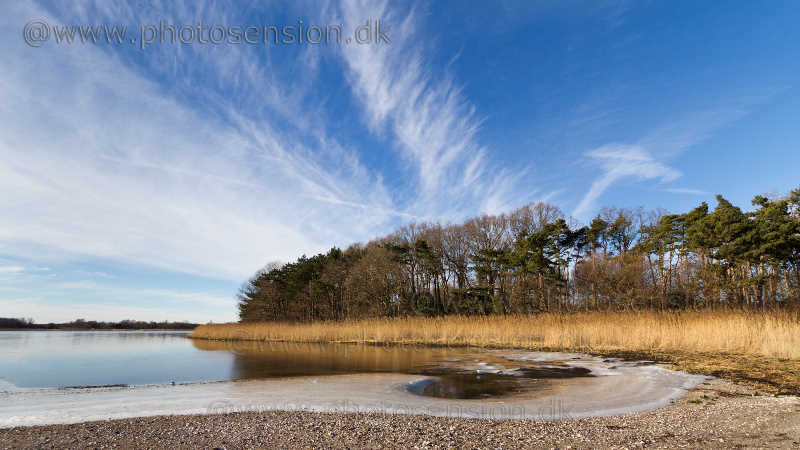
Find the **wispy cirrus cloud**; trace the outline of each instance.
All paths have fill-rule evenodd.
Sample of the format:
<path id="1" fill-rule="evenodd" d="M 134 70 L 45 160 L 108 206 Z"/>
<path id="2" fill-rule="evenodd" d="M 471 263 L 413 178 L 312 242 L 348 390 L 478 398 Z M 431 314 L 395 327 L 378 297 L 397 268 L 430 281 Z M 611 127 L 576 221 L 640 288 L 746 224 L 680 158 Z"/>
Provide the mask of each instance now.
<path id="1" fill-rule="evenodd" d="M 640 180 L 658 180 L 662 182 L 673 181 L 681 176 L 680 172 L 656 160 L 643 147 L 631 145 L 615 144 L 610 144 L 588 152 L 584 155 L 603 172 L 594 181 L 585 195 L 573 212 L 573 217 L 584 218 L 591 208 L 595 206 L 595 201 L 614 183 L 625 178 L 632 178 Z"/>
<path id="2" fill-rule="evenodd" d="M 18 28 L 33 16 L 65 23 L 103 20 L 113 23 L 141 20 L 141 11 L 107 6 L 106 2 L 86 2 L 72 12 L 26 4 L 13 5 L 0 23 L 7 46 L 5 57 L 27 63 L 10 65 L 0 80 L 0 186 L 4 216 L 0 233 L 3 253 L 38 259 L 101 258 L 226 279 L 241 280 L 269 259 L 287 260 L 337 244 L 342 245 L 370 236 L 404 213 L 396 210 L 381 177 L 364 169 L 352 147 L 328 136 L 322 126 L 309 133 L 307 121 L 318 113 L 304 107 L 302 82 L 287 83 L 278 75 L 270 76 L 269 60 L 253 58 L 249 47 L 157 47 L 141 61 L 132 61 L 114 48 L 87 45 L 26 47 L 18 36 Z M 175 23 L 191 23 L 195 16 L 177 4 L 160 18 Z M 212 5 L 199 9 L 210 17 L 223 18 L 229 13 Z M 205 78 L 183 72 L 203 70 Z"/>
<path id="3" fill-rule="evenodd" d="M 656 180 L 661 183 L 673 181 L 682 176 L 681 172 L 668 166 L 664 161 L 674 157 L 708 139 L 721 129 L 745 116 L 757 103 L 764 100 L 766 94 L 742 96 L 713 106 L 702 107 L 673 119 L 667 124 L 653 128 L 633 145 L 617 144 L 609 144 L 583 154 L 592 166 L 598 168 L 602 173 L 592 184 L 573 212 L 576 217 L 585 216 L 594 205 L 595 201 L 615 183 L 624 178 L 633 178 L 641 181 L 648 180 Z M 674 187 L 660 190 L 677 194 L 708 195 L 705 191 L 694 189 Z"/>
<path id="4" fill-rule="evenodd" d="M 479 113 L 466 97 L 458 83 L 446 69 L 433 67 L 426 54 L 427 44 L 418 27 L 421 22 L 416 10 L 399 8 L 386 1 L 375 2 L 345 0 L 331 14 L 339 14 L 347 28 L 353 28 L 366 20 L 380 18 L 381 23 L 391 25 L 391 45 L 375 46 L 344 46 L 341 55 L 347 67 L 347 76 L 356 97 L 361 103 L 365 122 L 374 134 L 386 137 L 415 170 L 418 187 L 415 196 L 408 200 L 408 209 L 422 216 L 448 217 L 476 210 L 495 212 L 506 207 L 525 171 L 492 167 L 486 156 L 487 148 L 480 142 L 479 133 L 482 121 Z"/>

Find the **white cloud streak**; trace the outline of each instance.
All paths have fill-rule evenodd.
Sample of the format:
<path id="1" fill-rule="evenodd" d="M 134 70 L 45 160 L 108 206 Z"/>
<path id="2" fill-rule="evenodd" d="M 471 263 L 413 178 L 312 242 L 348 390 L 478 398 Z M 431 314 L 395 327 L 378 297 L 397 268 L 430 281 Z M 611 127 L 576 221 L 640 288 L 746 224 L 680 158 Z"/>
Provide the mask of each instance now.
<path id="1" fill-rule="evenodd" d="M 481 120 L 475 108 L 466 98 L 461 87 L 445 70 L 435 70 L 426 58 L 426 44 L 418 29 L 419 19 L 415 10 L 400 11 L 389 6 L 389 2 L 345 0 L 337 12 L 348 30 L 365 23 L 367 19 L 381 19 L 381 23 L 390 25 L 391 45 L 358 45 L 344 46 L 341 53 L 348 70 L 348 77 L 355 95 L 362 105 L 365 121 L 374 134 L 382 136 L 388 131 L 389 139 L 405 160 L 415 168 L 419 187 L 416 198 L 407 207 L 421 216 L 453 217 L 468 211 L 495 212 L 508 206 L 508 200 L 525 171 L 492 170 L 486 156 L 487 151 L 478 138 Z"/>
<path id="2" fill-rule="evenodd" d="M 584 218 L 589 211 L 595 204 L 596 200 L 614 183 L 625 178 L 634 178 L 640 180 L 659 180 L 663 182 L 673 181 L 681 176 L 680 172 L 657 161 L 643 148 L 638 146 L 611 144 L 589 151 L 585 155 L 602 170 L 602 174 L 593 182 L 588 191 L 573 212 L 573 217 Z"/>
<path id="3" fill-rule="evenodd" d="M 373 234 L 399 215 L 381 179 L 365 171 L 354 152 L 318 130 L 310 136 L 299 128 L 305 125 L 300 102 L 266 86 L 278 80 L 259 78 L 270 71 L 245 53 L 247 49 L 232 48 L 222 60 L 194 48 L 157 56 L 154 61 L 172 61 L 164 67 L 199 67 L 223 81 L 236 67 L 243 74 L 229 85 L 239 98 L 254 98 L 267 106 L 267 110 L 244 115 L 239 104 L 225 98 L 206 85 L 198 86 L 192 103 L 170 91 L 121 60 L 115 53 L 97 46 L 44 46 L 36 50 L 23 45 L 17 29 L 31 17 L 52 17 L 53 13 L 27 5 L 15 5 L 1 22 L 6 58 L 19 64 L 9 64 L 0 77 L 0 205 L 4 212 L 0 227 L 0 241 L 4 253 L 42 260 L 98 257 L 212 277 L 241 280 L 269 260 L 286 260 L 336 244 L 344 245 Z M 271 124 L 271 107 L 283 106 L 281 115 L 298 126 L 277 131 Z M 103 19 L 131 20 L 116 10 L 99 9 Z M 170 86 L 180 91 L 182 84 L 179 75 Z M 81 22 L 80 14 L 60 20 Z M 164 70 L 162 76 L 177 76 Z"/>
<path id="4" fill-rule="evenodd" d="M 584 154 L 604 173 L 595 180 L 572 214 L 577 217 L 584 217 L 594 205 L 595 201 L 612 185 L 623 178 L 630 177 L 640 180 L 657 180 L 662 183 L 672 181 L 682 176 L 680 172 L 659 161 L 671 158 L 708 139 L 721 129 L 747 115 L 750 109 L 747 105 L 760 101 L 765 95 L 736 98 L 716 107 L 706 107 L 687 114 L 651 131 L 633 145 L 610 144 L 591 151 Z M 683 188 L 664 188 L 663 192 L 694 195 L 708 195 L 706 191 Z"/>

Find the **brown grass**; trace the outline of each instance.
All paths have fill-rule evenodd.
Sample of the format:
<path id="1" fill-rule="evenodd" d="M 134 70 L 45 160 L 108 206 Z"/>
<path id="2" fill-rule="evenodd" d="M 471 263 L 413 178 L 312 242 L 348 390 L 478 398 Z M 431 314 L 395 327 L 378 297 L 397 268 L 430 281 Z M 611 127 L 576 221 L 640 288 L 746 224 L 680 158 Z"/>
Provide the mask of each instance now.
<path id="1" fill-rule="evenodd" d="M 498 316 L 425 318 L 415 317 L 301 324 L 277 323 L 242 323 L 201 325 L 190 334 L 191 338 L 312 342 L 344 342 L 386 344 L 487 347 L 558 351 L 579 351 L 593 354 L 655 360 L 672 363 L 679 369 L 747 382 L 769 392 L 800 393 L 800 315 L 796 312 L 777 311 L 757 313 L 731 312 L 628 313 L 594 312 L 589 313 Z"/>

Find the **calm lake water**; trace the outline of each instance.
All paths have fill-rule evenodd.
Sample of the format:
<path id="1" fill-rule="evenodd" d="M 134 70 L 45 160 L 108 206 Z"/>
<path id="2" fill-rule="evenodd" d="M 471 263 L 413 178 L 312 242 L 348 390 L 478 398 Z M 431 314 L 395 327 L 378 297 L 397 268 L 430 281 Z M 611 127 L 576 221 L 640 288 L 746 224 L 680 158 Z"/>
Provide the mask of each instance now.
<path id="1" fill-rule="evenodd" d="M 152 384 L 159 383 L 230 379 L 232 375 L 232 354 L 198 351 L 186 337 L 187 332 L 169 331 L 0 331 L 0 379 L 17 387 L 57 387 L 125 384 Z"/>
<path id="2" fill-rule="evenodd" d="M 589 376 L 588 371 L 577 371 L 573 368 L 543 367 L 530 363 L 523 365 L 494 357 L 491 353 L 444 348 L 358 345 L 354 344 L 315 344 L 211 341 L 187 339 L 185 331 L 0 331 L 0 391 L 18 388 L 45 388 L 155 384 L 297 376 L 379 372 L 409 373 L 436 376 L 438 381 L 424 385 L 418 393 L 437 397 L 476 398 L 501 395 L 544 387 L 549 379 Z"/>

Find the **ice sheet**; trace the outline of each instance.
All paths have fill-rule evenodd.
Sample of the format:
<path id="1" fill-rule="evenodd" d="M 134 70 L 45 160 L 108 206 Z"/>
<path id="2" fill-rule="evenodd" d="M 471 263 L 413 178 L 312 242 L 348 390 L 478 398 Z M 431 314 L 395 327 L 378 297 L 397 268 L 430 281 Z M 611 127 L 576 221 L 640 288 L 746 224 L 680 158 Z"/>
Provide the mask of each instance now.
<path id="1" fill-rule="evenodd" d="M 600 376 L 560 381 L 553 389 L 525 396 L 479 400 L 457 400 L 423 397 L 408 392 L 409 385 L 432 377 L 401 374 L 362 374 L 189 384 L 70 389 L 22 389 L 0 392 L 0 427 L 6 427 L 79 422 L 162 415 L 202 414 L 241 411 L 298 410 L 333 412 L 367 412 L 419 414 L 495 419 L 522 418 L 545 420 L 623 414 L 664 406 L 679 398 L 706 378 L 668 370 L 654 365 L 641 365 L 616 361 L 608 362 L 584 355 L 575 355 L 568 365 L 587 367 Z M 507 354 L 509 358 L 547 361 L 566 358 L 557 356 L 514 352 Z"/>

